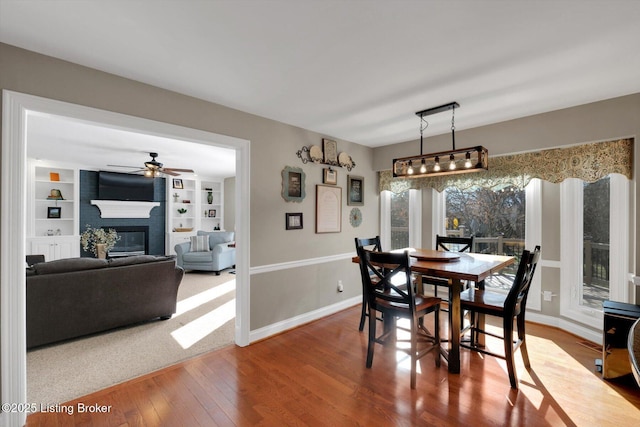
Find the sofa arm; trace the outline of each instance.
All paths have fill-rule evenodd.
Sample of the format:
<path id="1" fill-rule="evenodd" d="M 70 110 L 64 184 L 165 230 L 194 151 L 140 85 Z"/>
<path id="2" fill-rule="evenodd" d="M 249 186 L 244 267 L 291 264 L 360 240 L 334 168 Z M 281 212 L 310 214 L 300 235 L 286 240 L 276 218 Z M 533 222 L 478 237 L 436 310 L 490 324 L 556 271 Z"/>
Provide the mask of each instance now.
<path id="1" fill-rule="evenodd" d="M 191 242 L 185 242 L 184 243 L 176 244 L 174 248 L 177 256 L 176 257 L 176 262 L 179 267 L 183 267 L 183 255 L 188 252 L 190 251 Z"/>
<path id="2" fill-rule="evenodd" d="M 217 244 L 212 247 L 211 250 L 214 254 L 219 254 L 233 250 L 236 248 L 228 246 L 233 243 L 231 242 L 225 242 L 223 243 Z"/>

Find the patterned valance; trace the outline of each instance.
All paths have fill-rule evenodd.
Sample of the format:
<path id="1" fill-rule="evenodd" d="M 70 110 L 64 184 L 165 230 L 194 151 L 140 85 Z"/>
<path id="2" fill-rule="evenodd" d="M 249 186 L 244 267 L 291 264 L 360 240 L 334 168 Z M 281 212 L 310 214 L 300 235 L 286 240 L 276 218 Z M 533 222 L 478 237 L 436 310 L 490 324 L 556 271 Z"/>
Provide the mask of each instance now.
<path id="1" fill-rule="evenodd" d="M 416 178 L 393 178 L 392 170 L 380 171 L 379 187 L 380 191 L 388 190 L 397 193 L 412 189 L 433 188 L 440 192 L 451 186 L 464 190 L 480 186 L 487 188 L 498 189 L 510 186 L 524 188 L 534 177 L 554 183 L 558 183 L 568 178 L 579 178 L 586 182 L 594 182 L 612 173 L 622 174 L 631 180 L 633 165 L 633 139 L 621 139 L 621 140 L 593 143 L 575 146 L 511 155 L 489 157 L 489 170 L 466 174 L 437 176 Z"/>

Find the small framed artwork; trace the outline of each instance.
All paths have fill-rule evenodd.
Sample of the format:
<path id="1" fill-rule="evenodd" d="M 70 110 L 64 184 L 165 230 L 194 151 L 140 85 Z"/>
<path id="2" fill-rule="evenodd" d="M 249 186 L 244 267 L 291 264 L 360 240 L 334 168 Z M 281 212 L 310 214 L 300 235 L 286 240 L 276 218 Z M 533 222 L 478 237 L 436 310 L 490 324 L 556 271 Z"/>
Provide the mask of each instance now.
<path id="1" fill-rule="evenodd" d="M 176 189 L 184 189 L 182 179 L 175 179 L 174 177 L 173 182 L 173 188 Z"/>
<path id="2" fill-rule="evenodd" d="M 55 172 L 51 172 L 49 173 L 50 177 L 50 181 L 60 181 L 60 177 L 59 173 Z"/>
<path id="3" fill-rule="evenodd" d="M 331 164 L 337 164 L 338 160 L 337 146 L 337 142 L 333 140 L 327 139 L 323 139 L 324 163 Z"/>
<path id="4" fill-rule="evenodd" d="M 301 168 L 290 167 L 288 166 L 282 170 L 282 197 L 288 202 L 302 202 L 306 195 L 305 192 L 305 174 Z"/>
<path id="5" fill-rule="evenodd" d="M 303 228 L 303 213 L 286 213 L 286 230 L 304 229 Z"/>
<path id="6" fill-rule="evenodd" d="M 353 206 L 360 206 L 364 205 L 364 177 L 348 175 L 348 186 L 347 190 L 348 194 L 347 204 Z"/>
<path id="7" fill-rule="evenodd" d="M 342 219 L 341 215 L 342 203 L 342 187 L 323 185 L 316 185 L 316 233 L 337 233 L 341 232 L 341 225 Z"/>
<path id="8" fill-rule="evenodd" d="M 60 219 L 61 217 L 61 207 L 48 207 L 47 216 L 47 218 L 52 219 Z"/>
<path id="9" fill-rule="evenodd" d="M 209 211 L 208 209 L 208 217 L 216 217 L 217 213 L 218 212 L 214 209 L 210 209 Z"/>
<path id="10" fill-rule="evenodd" d="M 337 183 L 337 171 L 330 168 L 324 168 L 323 171 L 323 183 L 325 184 L 332 185 L 336 185 Z"/>

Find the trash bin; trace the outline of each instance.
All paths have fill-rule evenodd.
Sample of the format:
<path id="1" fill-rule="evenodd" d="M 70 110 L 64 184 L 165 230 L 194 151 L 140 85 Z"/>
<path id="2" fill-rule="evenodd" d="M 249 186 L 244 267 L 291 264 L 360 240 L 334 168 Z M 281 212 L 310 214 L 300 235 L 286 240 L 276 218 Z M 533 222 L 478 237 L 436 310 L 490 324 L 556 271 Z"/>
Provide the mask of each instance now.
<path id="1" fill-rule="evenodd" d="M 624 303 L 607 300 L 603 302 L 604 319 L 603 340 L 603 360 L 602 375 L 604 379 L 611 379 L 623 376 L 632 373 L 627 344 L 628 337 L 631 327 L 640 316 L 640 306 L 638 305 Z"/>

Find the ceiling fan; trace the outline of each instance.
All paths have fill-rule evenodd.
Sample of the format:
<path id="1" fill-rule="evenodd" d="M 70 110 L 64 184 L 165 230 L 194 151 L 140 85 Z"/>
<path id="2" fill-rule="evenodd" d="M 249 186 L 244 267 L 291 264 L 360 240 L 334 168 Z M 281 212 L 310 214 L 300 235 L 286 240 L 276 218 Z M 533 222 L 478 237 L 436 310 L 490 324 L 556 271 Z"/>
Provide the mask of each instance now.
<path id="1" fill-rule="evenodd" d="M 194 173 L 193 169 L 189 169 L 173 168 L 163 167 L 163 163 L 157 161 L 158 153 L 150 152 L 151 160 L 145 162 L 143 168 L 133 171 L 133 173 L 138 172 L 143 172 L 145 176 L 152 177 L 158 177 L 163 174 L 174 176 L 178 176 L 181 174 L 177 172 L 185 172 Z M 138 167 L 134 166 L 112 165 L 108 165 L 106 166 L 128 168 L 136 169 Z"/>

